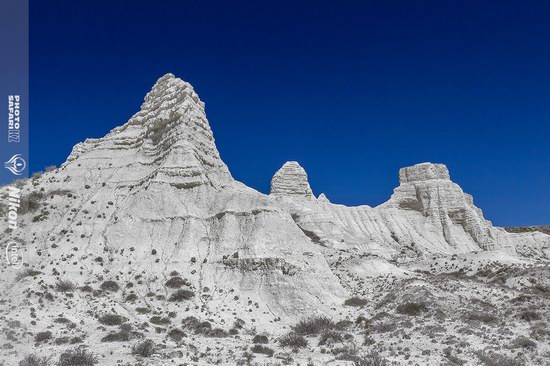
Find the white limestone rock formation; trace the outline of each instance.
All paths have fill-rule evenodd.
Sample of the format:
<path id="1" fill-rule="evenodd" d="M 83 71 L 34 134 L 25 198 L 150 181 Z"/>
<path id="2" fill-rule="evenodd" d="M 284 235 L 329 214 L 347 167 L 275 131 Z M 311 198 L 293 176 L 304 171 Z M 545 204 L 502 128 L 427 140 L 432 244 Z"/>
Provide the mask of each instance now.
<path id="1" fill-rule="evenodd" d="M 432 225 L 452 247 L 458 246 L 460 241 L 465 239 L 462 232 L 457 232 L 457 226 L 470 236 L 467 240 L 473 240 L 481 249 L 493 249 L 496 243 L 490 231 L 491 223 L 484 219 L 481 210 L 474 205 L 472 197 L 464 193 L 458 185 L 451 181 L 447 167 L 442 164 L 422 163 L 409 167 L 401 168 L 399 172 L 400 186 L 396 188 L 390 200 L 384 204 L 381 208 L 398 208 L 403 210 L 416 211 L 426 218 L 428 225 Z"/>
<path id="2" fill-rule="evenodd" d="M 27 264 L 48 273 L 59 273 L 79 284 L 91 283 L 101 277 L 121 282 L 132 281 L 137 275 L 151 287 L 165 291 L 164 282 L 173 270 L 185 275 L 195 295 L 191 303 L 204 316 L 215 313 L 229 323 L 239 318 L 249 322 L 268 323 L 278 319 L 292 321 L 305 311 L 331 313 L 331 305 L 348 295 L 330 269 L 319 249 L 295 224 L 290 215 L 270 198 L 234 180 L 218 153 L 202 102 L 189 84 L 169 74 L 159 79 L 145 98 L 140 110 L 125 124 L 114 129 L 103 138 L 91 139 L 76 145 L 66 162 L 58 169 L 26 183 L 22 189 L 24 198 L 35 193 L 37 209 L 21 216 L 21 230 L 2 238 L 2 244 L 14 240 L 26 243 L 24 256 Z M 1 285 L 4 290 L 16 274 L 3 263 Z M 247 310 L 248 298 L 253 298 L 260 316 Z M 5 231 L 7 223 L 1 222 L 0 230 Z M 222 306 L 227 313 L 218 312 Z"/>
<path id="3" fill-rule="evenodd" d="M 457 184 L 451 181 L 447 167 L 442 164 L 423 163 L 410 167 L 402 168 L 399 173 L 400 183 L 389 201 L 375 208 L 366 205 L 351 207 L 331 203 L 323 196 L 316 200 L 303 200 L 304 196 L 294 194 L 292 189 L 272 191 L 271 195 L 278 197 L 279 204 L 290 212 L 297 225 L 314 241 L 327 247 L 340 250 L 351 250 L 357 253 L 372 254 L 388 259 L 397 260 L 412 260 L 419 256 L 430 253 L 450 254 L 472 252 L 482 250 L 505 250 L 512 253 L 518 251 L 522 254 L 544 256 L 549 254 L 550 236 L 537 233 L 512 236 L 503 230 L 495 227 L 483 217 L 481 210 L 474 205 L 472 197 L 464 192 Z M 299 181 L 301 187 L 308 187 L 306 172 L 300 172 L 299 179 L 283 179 L 287 182 Z M 286 169 L 281 169 L 276 175 L 279 182 L 285 175 Z"/>
<path id="4" fill-rule="evenodd" d="M 295 161 L 287 162 L 276 172 L 271 181 L 271 189 L 270 194 L 274 196 L 279 196 L 296 197 L 308 199 L 313 199 L 313 194 L 309 184 L 307 175 L 304 169 Z"/>
<path id="5" fill-rule="evenodd" d="M 90 139 L 76 145 L 65 163 L 59 168 L 18 183 L 22 193 L 17 231 L 9 231 L 7 221 L 0 221 L 0 244 L 17 243 L 25 266 L 19 270 L 0 260 L 0 313 L 6 326 L 0 337 L 0 359 L 9 365 L 16 364 L 32 350 L 49 359 L 68 349 L 69 335 L 98 355 L 100 365 L 115 366 L 123 362 L 112 354 L 122 354 L 131 364 L 144 361 L 131 353 L 131 348 L 146 338 L 158 345 L 158 353 L 147 359 L 147 365 L 159 366 L 168 364 L 227 365 L 250 363 L 249 352 L 253 334 L 267 334 L 277 356 L 287 360 L 291 350 L 275 341 L 301 319 L 319 314 L 327 315 L 344 325 L 368 316 L 373 322 L 379 305 L 397 322 L 396 300 L 422 298 L 437 291 L 444 300 L 456 294 L 444 289 L 469 285 L 455 296 L 460 307 L 446 310 L 447 314 L 463 313 L 464 295 L 475 293 L 484 281 L 454 281 L 451 286 L 441 286 L 441 278 L 428 285 L 432 270 L 447 271 L 447 255 L 463 255 L 459 262 L 473 276 L 482 265 L 493 266 L 477 259 L 483 257 L 521 265 L 550 257 L 550 236 L 538 232 L 510 233 L 492 226 L 458 185 L 452 182 L 444 165 L 426 163 L 400 169 L 400 184 L 388 202 L 376 207 L 364 206 L 348 207 L 330 202 L 324 194 L 314 197 L 304 170 L 297 162 L 287 162 L 273 177 L 270 195 L 262 194 L 234 180 L 216 148 L 203 103 L 189 84 L 169 74 L 159 79 L 134 117 L 102 138 Z M 334 364 L 343 344 L 325 345 L 320 353 L 317 340 L 293 355 L 295 363 Z M 409 338 L 419 364 L 441 364 L 442 349 L 424 355 L 425 345 L 440 346 L 428 340 L 413 343 L 420 332 Z M 545 271 L 526 278 L 526 272 L 508 285 L 535 286 L 544 290 L 550 285 Z M 125 329 L 101 324 L 100 317 L 109 314 L 125 318 Z M 364 327 L 351 325 L 344 331 L 357 340 L 363 345 Z M 345 306 L 344 300 L 357 296 L 367 299 L 365 307 Z M 395 332 L 372 332 L 378 344 L 394 342 L 385 336 Z M 114 334 L 116 339 L 126 331 L 128 343 L 104 341 L 104 337 Z M 190 335 L 184 342 L 166 336 L 182 330 Z M 58 288 L 61 281 L 71 281 L 76 287 L 73 292 Z M 35 348 L 39 333 L 53 338 Z M 422 316 L 420 327 L 427 321 L 437 322 L 438 317 Z M 201 331 L 184 325 L 195 321 L 201 325 Z M 104 288 L 105 281 L 114 281 L 119 287 Z M 0 197 L 6 196 L 8 187 L 0 187 Z M 489 287 L 486 296 L 502 292 Z"/>

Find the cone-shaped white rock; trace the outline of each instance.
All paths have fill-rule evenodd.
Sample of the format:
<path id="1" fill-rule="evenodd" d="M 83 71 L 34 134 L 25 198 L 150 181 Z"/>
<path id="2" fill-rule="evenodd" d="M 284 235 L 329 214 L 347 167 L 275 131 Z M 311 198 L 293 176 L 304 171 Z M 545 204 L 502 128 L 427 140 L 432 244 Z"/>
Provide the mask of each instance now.
<path id="1" fill-rule="evenodd" d="M 274 175 L 271 182 L 271 189 L 270 194 L 274 196 L 300 197 L 309 199 L 313 198 L 313 194 L 309 184 L 307 175 L 304 169 L 295 161 L 288 161 Z"/>

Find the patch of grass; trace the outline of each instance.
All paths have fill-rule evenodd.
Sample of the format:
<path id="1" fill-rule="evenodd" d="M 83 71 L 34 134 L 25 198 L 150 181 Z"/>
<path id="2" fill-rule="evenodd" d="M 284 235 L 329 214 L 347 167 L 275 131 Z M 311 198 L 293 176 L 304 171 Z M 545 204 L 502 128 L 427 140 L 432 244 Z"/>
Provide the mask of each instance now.
<path id="1" fill-rule="evenodd" d="M 170 319 L 166 317 L 154 316 L 152 317 L 151 317 L 149 321 L 153 324 L 158 325 L 167 325 L 171 323 Z"/>
<path id="2" fill-rule="evenodd" d="M 194 294 L 192 291 L 183 289 L 179 289 L 170 296 L 168 300 L 170 302 L 179 302 L 193 298 Z"/>
<path id="3" fill-rule="evenodd" d="M 115 314 L 106 314 L 102 316 L 97 320 L 102 324 L 111 326 L 115 326 L 120 325 L 125 322 L 126 322 L 126 318 L 122 316 Z"/>
<path id="4" fill-rule="evenodd" d="M 102 338 L 100 342 L 126 342 L 130 340 L 130 333 L 126 331 L 120 331 L 118 332 L 114 332 L 110 333 Z"/>
<path id="5" fill-rule="evenodd" d="M 124 301 L 127 302 L 133 302 L 138 299 L 137 295 L 132 293 L 127 296 L 126 297 Z"/>
<path id="6" fill-rule="evenodd" d="M 187 335 L 182 330 L 175 328 L 169 331 L 168 335 L 173 341 L 178 342 L 182 340 Z"/>
<path id="7" fill-rule="evenodd" d="M 268 337 L 265 335 L 255 335 L 253 339 L 253 343 L 258 344 L 266 344 L 270 341 L 268 341 Z"/>
<path id="8" fill-rule="evenodd" d="M 383 358 L 377 350 L 372 350 L 371 352 L 365 355 L 355 357 L 353 360 L 355 366 L 388 366 L 389 362 L 384 358 Z"/>
<path id="9" fill-rule="evenodd" d="M 538 313 L 534 311 L 528 310 L 524 310 L 526 311 L 522 311 L 519 315 L 520 320 L 521 319 L 529 322 L 539 320 L 541 319 L 541 315 Z"/>
<path id="10" fill-rule="evenodd" d="M 342 337 L 341 333 L 329 330 L 322 333 L 320 337 L 318 345 L 320 346 L 324 345 L 328 345 L 336 343 L 339 343 L 343 341 L 343 337 Z"/>
<path id="11" fill-rule="evenodd" d="M 537 347 L 537 343 L 528 338 L 524 336 L 520 336 L 518 337 L 512 341 L 511 346 L 513 348 L 534 349 Z"/>
<path id="12" fill-rule="evenodd" d="M 49 331 L 42 331 L 44 332 L 40 332 L 35 335 L 34 339 L 36 343 L 45 343 L 49 341 L 52 337 L 52 333 Z"/>
<path id="13" fill-rule="evenodd" d="M 40 271 L 28 268 L 17 274 L 16 279 L 16 281 L 19 281 L 24 278 L 29 277 L 33 277 L 43 273 Z"/>
<path id="14" fill-rule="evenodd" d="M 48 366 L 49 364 L 49 359 L 45 357 L 35 356 L 37 355 L 31 354 L 29 355 L 28 355 L 22 360 L 17 364 L 20 366 Z"/>
<path id="15" fill-rule="evenodd" d="M 72 292 L 75 290 L 76 286 L 73 282 L 66 280 L 60 280 L 62 281 L 58 281 L 55 286 L 56 291 L 61 292 Z"/>
<path id="16" fill-rule="evenodd" d="M 306 339 L 302 336 L 294 333 L 289 333 L 289 334 L 282 336 L 279 340 L 279 342 L 280 346 L 284 347 L 295 348 L 303 348 L 307 347 L 308 343 Z"/>
<path id="17" fill-rule="evenodd" d="M 367 300 L 362 298 L 356 297 L 352 297 L 352 298 L 345 300 L 344 305 L 346 306 L 361 307 L 365 306 L 368 302 Z"/>
<path id="18" fill-rule="evenodd" d="M 135 309 L 138 314 L 146 314 L 151 312 L 151 310 L 149 308 L 145 307 L 139 307 Z"/>
<path id="19" fill-rule="evenodd" d="M 116 282 L 112 280 L 106 280 L 108 281 L 104 281 L 100 286 L 100 289 L 106 291 L 113 292 L 117 292 L 120 288 L 117 282 Z"/>
<path id="20" fill-rule="evenodd" d="M 293 328 L 296 333 L 302 335 L 315 335 L 327 330 L 333 329 L 337 326 L 330 318 L 323 316 L 317 316 L 305 319 L 298 322 Z"/>
<path id="21" fill-rule="evenodd" d="M 87 285 L 83 286 L 79 288 L 80 291 L 89 293 L 93 292 L 93 288 L 91 286 Z"/>
<path id="22" fill-rule="evenodd" d="M 252 348 L 251 346 L 251 351 L 254 353 L 258 353 L 267 355 L 268 357 L 272 357 L 274 353 L 274 350 L 268 347 L 260 345 L 261 344 L 255 344 Z"/>
<path id="23" fill-rule="evenodd" d="M 187 284 L 187 281 L 178 276 L 177 276 L 170 278 L 165 284 L 165 286 L 170 288 L 177 289 L 181 288 L 182 287 Z"/>
<path id="24" fill-rule="evenodd" d="M 512 358 L 492 352 L 491 353 L 481 352 L 477 352 L 476 354 L 482 364 L 486 366 L 523 366 L 526 364 L 521 360 Z"/>
<path id="25" fill-rule="evenodd" d="M 149 357 L 155 353 L 155 347 L 156 349 L 154 342 L 150 340 L 144 340 L 144 341 L 137 344 L 132 347 L 132 354 L 147 358 L 148 357 Z"/>
<path id="26" fill-rule="evenodd" d="M 423 312 L 427 311 L 428 310 L 427 306 L 423 303 L 409 302 L 405 303 L 404 303 L 397 306 L 396 310 L 398 313 L 412 316 L 416 316 Z"/>
<path id="27" fill-rule="evenodd" d="M 464 317 L 467 320 L 477 322 L 482 322 L 486 324 L 490 324 L 495 323 L 499 320 L 498 319 L 495 315 L 485 312 L 471 312 L 466 314 Z"/>
<path id="28" fill-rule="evenodd" d="M 84 348 L 77 348 L 77 349 L 65 351 L 65 352 L 61 354 L 59 361 L 57 366 L 91 366 L 95 365 L 98 361 L 94 354 L 90 353 Z"/>

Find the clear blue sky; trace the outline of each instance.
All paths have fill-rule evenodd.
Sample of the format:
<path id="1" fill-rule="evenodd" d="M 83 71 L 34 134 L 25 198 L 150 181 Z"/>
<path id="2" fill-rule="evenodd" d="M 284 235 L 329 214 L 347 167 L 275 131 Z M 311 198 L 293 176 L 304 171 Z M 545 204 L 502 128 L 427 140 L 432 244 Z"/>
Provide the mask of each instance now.
<path id="1" fill-rule="evenodd" d="M 398 184 L 398 168 L 426 161 L 446 163 L 453 180 L 474 196 L 475 203 L 484 210 L 486 217 L 499 225 L 550 224 L 550 2 L 542 1 L 281 1 L 215 1 L 153 0 L 31 1 L 30 71 L 31 113 L 31 169 L 35 171 L 52 164 L 62 164 L 74 144 L 88 137 L 100 137 L 135 114 L 147 92 L 159 76 L 169 72 L 193 84 L 203 101 L 222 157 L 235 178 L 260 191 L 268 193 L 271 176 L 287 160 L 297 160 L 306 168 L 315 194 L 323 192 L 334 202 L 350 205 L 365 204 L 376 205 L 385 201 Z"/>

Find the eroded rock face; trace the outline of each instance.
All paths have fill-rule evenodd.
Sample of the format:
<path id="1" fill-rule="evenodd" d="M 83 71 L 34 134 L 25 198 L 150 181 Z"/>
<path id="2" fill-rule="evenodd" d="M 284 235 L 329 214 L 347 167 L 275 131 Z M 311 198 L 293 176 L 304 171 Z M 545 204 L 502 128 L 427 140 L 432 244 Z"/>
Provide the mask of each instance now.
<path id="1" fill-rule="evenodd" d="M 423 163 L 399 169 L 400 184 L 387 202 L 377 207 L 362 206 L 352 207 L 330 203 L 323 194 L 317 199 L 304 199 L 304 194 L 295 194 L 300 190 L 288 188 L 297 186 L 310 188 L 304 171 L 295 163 L 290 164 L 295 174 L 287 174 L 287 168 L 279 170 L 273 180 L 278 183 L 283 180 L 285 189 L 277 189 L 278 202 L 289 212 L 300 229 L 315 243 L 338 250 L 353 250 L 359 253 L 374 254 L 384 258 L 402 259 L 407 260 L 426 253 L 465 253 L 475 251 L 496 249 L 519 253 L 523 255 L 547 256 L 550 237 L 538 235 L 513 237 L 503 230 L 493 227 L 491 223 L 483 217 L 482 211 L 474 205 L 472 197 L 464 192 L 457 184 L 451 181 L 447 167 L 442 164 Z"/>
<path id="2" fill-rule="evenodd" d="M 99 139 L 89 139 L 75 146 L 63 167 L 76 173 L 88 175 L 92 184 L 100 173 L 92 172 L 98 168 L 102 169 L 102 176 L 110 175 L 109 181 L 117 186 L 162 183 L 167 183 L 178 188 L 191 188 L 206 184 L 215 187 L 220 187 L 233 181 L 228 169 L 221 159 L 215 145 L 213 135 L 205 114 L 205 105 L 199 98 L 192 86 L 168 73 L 157 81 L 150 92 L 146 95 L 140 111 L 133 116 L 127 123 L 114 129 L 104 137 Z M 78 164 L 70 164 L 78 159 Z"/>
<path id="3" fill-rule="evenodd" d="M 308 308 L 312 312 L 330 312 L 330 303 L 347 295 L 318 248 L 295 224 L 290 215 L 271 198 L 235 181 L 218 153 L 202 102 L 189 84 L 169 74 L 159 79 L 145 98 L 140 110 L 128 122 L 101 138 L 88 140 L 75 146 L 67 161 L 59 168 L 25 184 L 21 190 L 24 197 L 38 191 L 37 211 L 21 215 L 21 225 L 25 230 L 0 238 L 0 245 L 12 239 L 27 243 L 26 263 L 47 273 L 60 273 L 78 284 L 91 283 L 99 277 L 130 281 L 138 275 L 144 282 L 151 282 L 152 290 L 163 289 L 162 279 L 174 270 L 185 275 L 196 295 L 191 301 L 194 307 L 212 313 L 222 303 L 243 320 L 248 321 L 257 316 L 246 311 L 246 298 L 254 298 L 258 305 L 257 309 L 270 315 L 258 320 L 269 322 L 278 317 L 292 319 Z M 1 290 L 8 285 L 15 274 L 2 272 Z M 237 252 L 239 260 L 234 265 L 227 265 L 227 258 Z M 202 288 L 217 289 L 203 298 L 200 293 Z M 0 230 L 5 231 L 7 224 L 1 221 Z M 226 299 L 236 297 L 240 299 L 225 303 Z M 78 260 L 70 259 L 77 250 Z"/>
<path id="4" fill-rule="evenodd" d="M 313 194 L 309 184 L 307 175 L 304 169 L 295 161 L 288 161 L 274 175 L 271 182 L 271 189 L 270 194 L 274 196 L 299 197 L 309 199 L 313 198 Z"/>
<path id="5" fill-rule="evenodd" d="M 458 246 L 457 238 L 452 235 L 452 225 L 459 225 L 467 232 L 478 246 L 483 249 L 493 249 L 496 243 L 490 232 L 491 223 L 484 218 L 481 210 L 474 205 L 472 197 L 464 192 L 457 184 L 451 181 L 447 167 L 442 164 L 423 163 L 408 167 L 402 168 L 399 173 L 400 181 L 400 186 L 396 188 L 390 200 L 383 207 L 418 211 L 438 230 L 440 230 L 446 241 L 452 246 Z"/>

